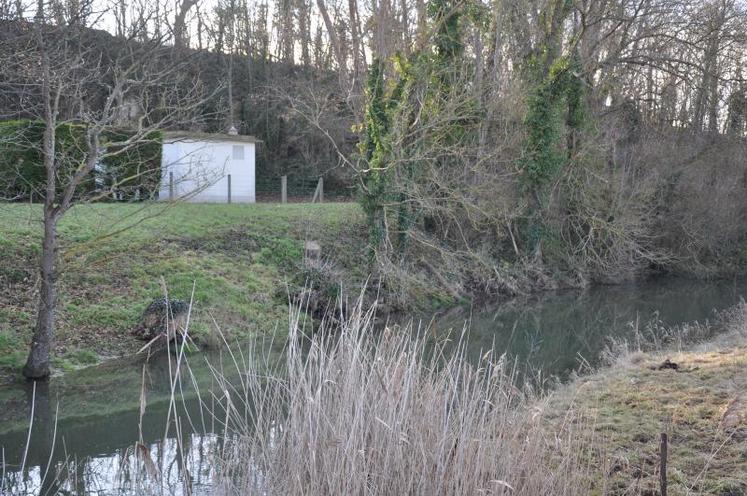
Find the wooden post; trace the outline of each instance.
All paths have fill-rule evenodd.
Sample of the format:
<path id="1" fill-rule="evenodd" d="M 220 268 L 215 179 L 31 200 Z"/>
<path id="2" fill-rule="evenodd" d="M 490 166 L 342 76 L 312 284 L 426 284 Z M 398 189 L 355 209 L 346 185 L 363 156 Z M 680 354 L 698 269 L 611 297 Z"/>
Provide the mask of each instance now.
<path id="1" fill-rule="evenodd" d="M 323 187 L 323 178 L 321 177 L 320 176 L 318 184 L 319 194 L 319 202 L 322 203 L 323 203 L 324 198 Z"/>
<path id="2" fill-rule="evenodd" d="M 666 433 L 661 433 L 660 452 L 660 492 L 661 496 L 667 496 L 667 445 L 668 441 Z"/>
<path id="3" fill-rule="evenodd" d="M 232 198 L 231 193 L 232 195 L 231 188 L 231 174 L 227 174 L 227 203 L 230 204 L 232 203 Z"/>
<path id="4" fill-rule="evenodd" d="M 287 203 L 287 177 L 288 176 L 285 175 L 281 176 L 281 201 L 283 204 Z"/>
<path id="5" fill-rule="evenodd" d="M 169 200 L 172 201 L 174 200 L 174 192 L 175 194 L 174 187 L 174 182 L 173 171 L 169 171 Z"/>

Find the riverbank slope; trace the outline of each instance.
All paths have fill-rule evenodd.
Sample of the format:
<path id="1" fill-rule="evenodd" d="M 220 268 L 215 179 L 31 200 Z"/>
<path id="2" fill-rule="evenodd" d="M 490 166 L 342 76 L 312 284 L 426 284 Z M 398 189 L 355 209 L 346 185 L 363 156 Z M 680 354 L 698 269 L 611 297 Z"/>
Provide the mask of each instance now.
<path id="1" fill-rule="evenodd" d="M 328 203 L 324 204 L 254 204 L 250 205 L 156 204 L 100 204 L 76 206 L 63 220 L 60 229 L 60 294 L 54 368 L 61 371 L 133 353 L 143 345 L 128 333 L 151 300 L 163 295 L 164 285 L 171 297 L 190 300 L 194 284 L 194 313 L 190 329 L 208 343 L 216 324 L 233 339 L 287 328 L 289 295 L 309 276 L 303 268 L 303 242 L 310 239 L 320 243 L 324 259 L 334 260 L 334 267 L 350 279 L 363 278 L 366 230 L 359 207 L 353 203 Z M 13 378 L 25 360 L 34 320 L 38 287 L 37 260 L 41 243 L 41 210 L 38 205 L 0 204 L 0 380 Z"/>
<path id="2" fill-rule="evenodd" d="M 659 494 L 660 433 L 665 432 L 669 436 L 668 477 L 669 495 L 702 494 L 718 496 L 747 496 L 747 348 L 747 305 L 742 303 L 722 316 L 723 332 L 705 343 L 691 347 L 677 347 L 653 352 L 624 352 L 612 365 L 586 377 L 579 378 L 555 392 L 547 410 L 551 413 L 548 419 L 553 430 L 571 415 L 579 415 L 588 420 L 589 429 L 584 432 L 592 474 L 598 474 L 597 494 L 631 494 L 650 495 Z M 685 333 L 708 333 L 710 326 L 690 325 L 678 330 Z"/>

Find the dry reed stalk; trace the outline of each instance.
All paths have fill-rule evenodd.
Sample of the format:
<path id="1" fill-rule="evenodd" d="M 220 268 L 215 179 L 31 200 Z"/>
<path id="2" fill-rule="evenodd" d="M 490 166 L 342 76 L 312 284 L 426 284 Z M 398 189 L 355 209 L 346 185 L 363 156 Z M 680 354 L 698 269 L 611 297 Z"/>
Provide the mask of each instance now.
<path id="1" fill-rule="evenodd" d="M 578 433 L 579 422 L 570 417 L 562 432 L 547 433 L 541 422 L 544 400 L 535 396 L 529 388 L 516 388 L 516 367 L 504 357 L 489 351 L 478 365 L 468 363 L 462 341 L 451 354 L 440 344 L 431 349 L 425 333 L 409 328 L 374 331 L 372 311 L 364 311 L 359 304 L 334 335 L 323 329 L 309 338 L 300 333 L 300 312 L 292 316 L 285 369 L 271 380 L 251 362 L 233 364 L 242 368 L 241 384 L 233 387 L 215 366 L 216 380 L 231 398 L 227 407 L 225 425 L 228 430 L 216 488 L 220 494 L 444 494 L 576 495 L 588 493 L 589 469 Z"/>

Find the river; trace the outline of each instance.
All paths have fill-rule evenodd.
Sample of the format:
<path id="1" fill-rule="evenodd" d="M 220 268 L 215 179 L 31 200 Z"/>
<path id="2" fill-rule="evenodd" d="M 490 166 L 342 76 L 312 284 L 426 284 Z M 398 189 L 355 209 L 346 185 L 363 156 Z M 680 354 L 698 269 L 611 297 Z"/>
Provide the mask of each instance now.
<path id="1" fill-rule="evenodd" d="M 214 460 L 221 450 L 220 426 L 207 411 L 217 408 L 215 403 L 207 404 L 216 384 L 208 364 L 225 363 L 218 352 L 189 356 L 190 370 L 183 369 L 174 405 L 170 403 L 175 358 L 162 354 L 145 361 L 142 357 L 118 360 L 67 374 L 40 385 L 21 384 L 0 388 L 0 493 L 5 495 L 68 494 L 122 494 L 133 493 L 143 471 L 138 471 L 133 453 L 139 438 L 161 476 L 157 484 L 164 494 L 208 494 L 214 474 Z M 714 318 L 714 312 L 735 305 L 747 291 L 747 281 L 696 281 L 665 279 L 635 284 L 550 293 L 477 308 L 459 308 L 436 314 L 431 323 L 437 336 L 453 335 L 468 326 L 467 352 L 474 360 L 490 348 L 513 357 L 537 378 L 566 377 L 576 369 L 600 364 L 601 353 L 612 340 L 636 340 L 636 331 L 647 339 L 654 339 L 661 328 Z M 144 415 L 140 418 L 141 394 L 145 399 Z M 173 419 L 172 409 L 177 411 L 178 425 Z M 199 387 L 203 401 L 193 392 Z M 652 320 L 661 325 L 648 326 Z"/>

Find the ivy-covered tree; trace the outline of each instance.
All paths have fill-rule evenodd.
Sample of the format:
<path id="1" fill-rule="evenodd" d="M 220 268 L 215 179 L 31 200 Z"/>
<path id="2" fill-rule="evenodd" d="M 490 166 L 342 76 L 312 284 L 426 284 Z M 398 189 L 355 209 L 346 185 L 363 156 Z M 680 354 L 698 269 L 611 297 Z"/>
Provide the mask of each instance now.
<path id="1" fill-rule="evenodd" d="M 557 0 L 550 3 L 550 8 L 541 15 L 545 29 L 541 41 L 525 62 L 524 72 L 529 94 L 527 99 L 528 107 L 524 122 L 526 134 L 522 164 L 522 182 L 528 196 L 528 207 L 525 237 L 529 255 L 539 259 L 542 255 L 542 239 L 548 235 L 548 227 L 543 222 L 543 209 L 547 208 L 550 197 L 550 187 L 565 165 L 571 160 L 579 139 L 579 131 L 584 122 L 584 90 L 581 77 L 581 65 L 578 53 L 574 48 L 571 55 L 562 55 L 562 39 L 565 22 L 572 10 L 574 4 L 569 0 Z"/>

